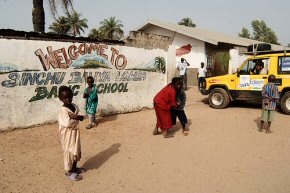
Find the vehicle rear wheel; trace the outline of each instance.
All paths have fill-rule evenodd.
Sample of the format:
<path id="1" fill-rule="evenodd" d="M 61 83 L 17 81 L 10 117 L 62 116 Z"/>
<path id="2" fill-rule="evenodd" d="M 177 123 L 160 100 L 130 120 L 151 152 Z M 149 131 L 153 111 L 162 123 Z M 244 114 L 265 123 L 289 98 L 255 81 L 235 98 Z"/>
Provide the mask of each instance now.
<path id="1" fill-rule="evenodd" d="M 210 91 L 209 98 L 209 103 L 212 108 L 221 109 L 228 107 L 228 106 L 230 102 L 230 98 L 226 90 L 222 88 L 214 88 L 214 89 Z"/>
<path id="2" fill-rule="evenodd" d="M 286 92 L 282 97 L 280 103 L 281 108 L 284 113 L 290 115 L 290 91 Z"/>

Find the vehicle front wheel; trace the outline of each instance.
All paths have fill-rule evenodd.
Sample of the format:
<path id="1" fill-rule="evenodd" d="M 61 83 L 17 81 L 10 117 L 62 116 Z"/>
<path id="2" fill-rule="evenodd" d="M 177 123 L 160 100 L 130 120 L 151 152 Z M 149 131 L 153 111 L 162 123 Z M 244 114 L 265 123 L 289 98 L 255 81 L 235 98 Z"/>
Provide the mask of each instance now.
<path id="1" fill-rule="evenodd" d="M 214 89 L 210 91 L 209 98 L 209 103 L 212 108 L 221 109 L 228 107 L 228 106 L 230 102 L 230 98 L 226 90 L 222 88 L 214 88 Z"/>
<path id="2" fill-rule="evenodd" d="M 287 92 L 283 95 L 281 99 L 280 104 L 282 110 L 285 114 L 290 115 L 290 91 Z"/>

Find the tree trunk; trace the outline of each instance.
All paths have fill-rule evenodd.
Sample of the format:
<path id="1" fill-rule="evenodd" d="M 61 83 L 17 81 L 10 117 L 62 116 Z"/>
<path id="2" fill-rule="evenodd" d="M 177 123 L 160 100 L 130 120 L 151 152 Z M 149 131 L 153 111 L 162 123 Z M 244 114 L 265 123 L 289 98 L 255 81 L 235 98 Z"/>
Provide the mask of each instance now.
<path id="1" fill-rule="evenodd" d="M 33 0 L 33 4 L 32 17 L 33 27 L 35 32 L 40 32 L 44 33 L 45 31 L 45 16 L 43 4 L 43 0 Z"/>

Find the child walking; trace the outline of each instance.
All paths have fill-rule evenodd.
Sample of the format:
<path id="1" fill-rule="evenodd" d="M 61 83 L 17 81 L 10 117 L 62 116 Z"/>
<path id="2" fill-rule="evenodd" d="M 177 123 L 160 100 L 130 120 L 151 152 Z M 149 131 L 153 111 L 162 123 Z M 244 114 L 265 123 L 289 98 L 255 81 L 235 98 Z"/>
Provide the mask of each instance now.
<path id="1" fill-rule="evenodd" d="M 261 128 L 259 128 L 260 133 L 261 132 L 263 131 L 265 122 L 269 123 L 268 124 L 266 128 L 265 127 L 266 133 L 271 133 L 270 126 L 274 119 L 274 115 L 276 108 L 276 104 L 279 100 L 279 92 L 278 87 L 274 84 L 275 78 L 275 76 L 274 75 L 270 75 L 268 78 L 268 84 L 265 85 L 262 90 L 262 105 L 261 124 Z"/>
<path id="2" fill-rule="evenodd" d="M 85 111 L 89 118 L 89 125 L 86 126 L 86 129 L 90 129 L 96 126 L 96 112 L 98 104 L 98 95 L 96 86 L 94 83 L 94 79 L 92 76 L 88 76 L 90 77 L 87 77 L 87 82 L 88 86 L 85 90 L 83 96 L 86 100 Z"/>
<path id="3" fill-rule="evenodd" d="M 79 115 L 79 110 L 78 106 L 72 103 L 73 95 L 72 89 L 66 86 L 61 86 L 59 89 L 59 98 L 63 103 L 63 107 L 62 105 L 61 110 L 59 113 L 59 127 L 60 139 L 61 143 L 64 153 L 64 168 L 66 171 L 65 175 L 71 180 L 76 181 L 83 179 L 79 174 L 87 171 L 83 168 L 77 168 L 77 162 L 80 160 L 81 156 L 80 132 L 79 129 L 79 121 L 83 121 L 84 117 L 85 116 Z"/>
<path id="4" fill-rule="evenodd" d="M 172 108 L 171 110 L 172 124 L 175 125 L 176 125 L 176 118 L 177 116 L 182 126 L 182 132 L 184 136 L 186 136 L 188 135 L 188 131 L 186 129 L 186 125 L 188 121 L 187 122 L 187 117 L 185 113 L 184 106 L 185 108 L 186 98 L 186 94 L 183 88 L 183 86 L 181 86 L 181 87 L 176 93 L 176 101 L 178 105 L 178 108 Z M 181 84 L 183 84 L 182 81 L 183 80 L 180 80 Z"/>

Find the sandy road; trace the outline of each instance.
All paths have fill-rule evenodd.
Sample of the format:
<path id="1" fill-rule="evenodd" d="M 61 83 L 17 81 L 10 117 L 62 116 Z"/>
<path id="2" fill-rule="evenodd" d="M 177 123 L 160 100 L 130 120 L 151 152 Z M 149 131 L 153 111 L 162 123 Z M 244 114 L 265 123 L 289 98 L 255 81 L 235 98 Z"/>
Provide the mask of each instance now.
<path id="1" fill-rule="evenodd" d="M 71 182 L 64 177 L 63 165 L 63 155 L 58 139 L 57 124 L 48 125 L 22 130 L 0 133 L 0 192 L 45 192 L 128 193 L 217 193 L 285 193 L 290 192 L 290 117 L 277 112 L 273 126 L 273 134 L 258 133 L 257 129 L 260 113 L 259 106 L 240 104 L 221 110 L 212 109 L 202 102 L 205 97 L 199 94 L 196 88 L 192 88 L 187 91 L 187 100 L 186 112 L 189 119 L 190 134 L 186 137 L 181 134 L 180 125 L 174 128 L 174 138 L 164 139 L 160 136 L 151 135 L 155 120 L 154 111 L 148 110 L 135 113 L 122 114 L 99 118 L 100 123 L 98 127 L 90 130 L 84 130 L 85 122 L 81 124 L 82 156 L 80 164 L 85 166 L 89 170 L 83 175 L 84 179 L 78 182 Z"/>

